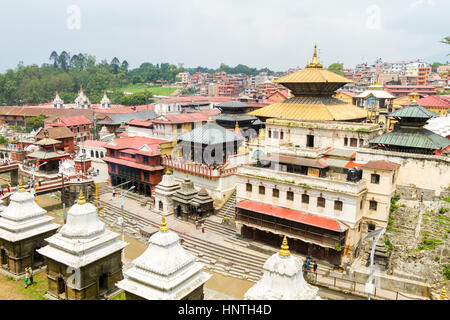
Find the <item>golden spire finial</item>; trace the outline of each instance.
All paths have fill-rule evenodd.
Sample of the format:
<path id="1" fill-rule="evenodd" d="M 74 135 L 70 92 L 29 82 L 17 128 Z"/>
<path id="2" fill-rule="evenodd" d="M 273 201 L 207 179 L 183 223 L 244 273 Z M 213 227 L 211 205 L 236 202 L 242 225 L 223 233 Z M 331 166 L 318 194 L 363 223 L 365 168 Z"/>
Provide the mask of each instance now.
<path id="1" fill-rule="evenodd" d="M 236 120 L 235 129 L 235 130 L 239 130 L 239 126 L 237 121 Z"/>
<path id="2" fill-rule="evenodd" d="M 259 139 L 261 140 L 265 139 L 264 129 L 262 127 L 260 130 Z"/>
<path id="3" fill-rule="evenodd" d="M 286 236 L 284 236 L 283 241 L 281 246 L 281 250 L 279 251 L 279 255 L 283 257 L 287 257 L 290 256 L 289 247 L 288 245 Z"/>
<path id="4" fill-rule="evenodd" d="M 86 203 L 86 201 L 83 194 L 82 190 L 80 189 L 79 199 L 78 200 L 77 204 L 82 205 Z"/>
<path id="5" fill-rule="evenodd" d="M 440 300 L 448 300 L 446 292 L 446 288 L 447 287 L 443 286 L 440 294 Z"/>
<path id="6" fill-rule="evenodd" d="M 165 232 L 169 230 L 169 228 L 168 228 L 166 223 L 165 216 L 166 215 L 162 214 L 161 223 L 160 231 Z"/>
<path id="7" fill-rule="evenodd" d="M 168 166 L 165 174 L 170 175 L 171 173 L 171 171 L 169 167 Z"/>
<path id="8" fill-rule="evenodd" d="M 44 132 L 44 136 L 45 138 L 49 138 L 49 134 L 47 129 L 45 129 Z"/>
<path id="9" fill-rule="evenodd" d="M 322 68 L 323 65 L 319 63 L 319 61 L 317 55 L 317 46 L 315 43 L 314 48 L 313 57 L 311 61 L 306 67 L 309 68 Z"/>

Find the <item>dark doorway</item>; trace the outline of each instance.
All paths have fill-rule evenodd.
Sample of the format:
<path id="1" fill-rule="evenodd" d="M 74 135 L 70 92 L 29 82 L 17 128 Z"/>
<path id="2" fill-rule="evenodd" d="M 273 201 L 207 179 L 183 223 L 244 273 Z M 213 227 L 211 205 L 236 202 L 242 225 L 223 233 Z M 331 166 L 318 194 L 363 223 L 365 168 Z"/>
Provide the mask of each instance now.
<path id="1" fill-rule="evenodd" d="M 182 206 L 177 206 L 176 213 L 177 213 L 177 217 L 181 217 L 182 212 L 181 207 Z"/>
<path id="2" fill-rule="evenodd" d="M 307 147 L 312 147 L 310 148 L 314 147 L 314 135 L 307 135 Z"/>
<path id="3" fill-rule="evenodd" d="M 43 265 L 44 265 L 44 259 L 42 255 L 40 254 L 35 250 L 34 251 L 34 265 L 35 267 L 39 267 Z"/>
<path id="4" fill-rule="evenodd" d="M 66 287 L 64 279 L 61 277 L 60 276 L 57 280 L 57 292 L 60 297 L 61 298 L 65 298 L 65 296 L 63 297 L 60 296 L 63 295 L 64 295 L 66 290 Z"/>
<path id="5" fill-rule="evenodd" d="M 101 295 L 108 291 L 107 274 L 102 274 L 99 278 L 99 294 Z"/>
<path id="6" fill-rule="evenodd" d="M 7 250 L 2 249 L 1 252 L 1 265 L 7 265 L 8 263 L 8 255 L 6 251 Z"/>
<path id="7" fill-rule="evenodd" d="M 159 201 L 159 210 L 162 211 L 163 211 L 163 202 L 161 201 Z"/>

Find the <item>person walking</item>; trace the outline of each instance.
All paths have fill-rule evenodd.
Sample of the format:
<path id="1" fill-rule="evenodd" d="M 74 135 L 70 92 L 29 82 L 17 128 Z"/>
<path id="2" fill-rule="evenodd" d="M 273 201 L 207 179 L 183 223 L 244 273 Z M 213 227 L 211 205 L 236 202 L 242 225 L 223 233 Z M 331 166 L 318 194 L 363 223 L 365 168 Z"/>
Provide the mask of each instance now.
<path id="1" fill-rule="evenodd" d="M 29 284 L 32 285 L 34 283 L 33 278 L 33 272 L 31 266 L 27 269 L 27 272 L 29 280 Z"/>
<path id="2" fill-rule="evenodd" d="M 317 270 L 318 266 L 316 260 L 314 260 L 313 269 L 314 273 L 317 273 Z"/>
<path id="3" fill-rule="evenodd" d="M 205 227 L 203 222 L 201 226 L 202 232 L 203 234 L 205 231 Z"/>
<path id="4" fill-rule="evenodd" d="M 25 283 L 25 287 L 26 289 L 29 285 L 29 282 L 28 284 L 29 280 L 27 270 L 27 268 L 25 268 L 26 273 L 25 271 L 24 281 Z"/>
<path id="5" fill-rule="evenodd" d="M 309 267 L 310 265 L 311 259 L 308 257 L 306 261 L 306 271 L 309 271 Z"/>
<path id="6" fill-rule="evenodd" d="M 114 188 L 112 191 L 113 198 L 114 197 L 115 197 L 116 192 Z"/>

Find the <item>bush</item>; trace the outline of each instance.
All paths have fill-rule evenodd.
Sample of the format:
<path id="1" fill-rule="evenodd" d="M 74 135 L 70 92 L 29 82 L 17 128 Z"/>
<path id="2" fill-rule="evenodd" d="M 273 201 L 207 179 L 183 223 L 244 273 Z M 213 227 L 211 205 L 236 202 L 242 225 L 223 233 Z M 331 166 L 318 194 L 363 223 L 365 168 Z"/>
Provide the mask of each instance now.
<path id="1" fill-rule="evenodd" d="M 444 264 L 443 273 L 447 280 L 450 280 L 450 264 L 446 264 L 445 266 Z"/>
<path id="2" fill-rule="evenodd" d="M 388 252 L 392 252 L 393 248 L 393 246 L 388 237 L 387 236 L 384 240 L 385 246 L 386 244 L 387 250 Z"/>
<path id="3" fill-rule="evenodd" d="M 448 208 L 440 207 L 439 209 L 439 213 L 442 214 L 443 214 L 447 213 L 450 209 Z"/>

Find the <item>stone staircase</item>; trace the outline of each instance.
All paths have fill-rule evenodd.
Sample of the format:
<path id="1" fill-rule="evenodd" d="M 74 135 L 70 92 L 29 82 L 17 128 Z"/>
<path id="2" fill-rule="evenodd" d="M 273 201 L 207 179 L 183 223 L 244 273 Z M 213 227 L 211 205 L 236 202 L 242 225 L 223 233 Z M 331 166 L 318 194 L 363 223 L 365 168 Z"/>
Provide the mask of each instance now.
<path id="1" fill-rule="evenodd" d="M 212 232 L 220 234 L 229 237 L 235 237 L 236 233 L 236 229 L 231 226 L 222 223 L 217 221 L 210 218 L 209 218 L 205 220 L 205 228 L 208 232 Z"/>
<path id="2" fill-rule="evenodd" d="M 236 191 L 233 192 L 233 193 L 224 205 L 218 212 L 216 215 L 222 219 L 225 215 L 228 219 L 234 219 L 235 217 L 236 197 Z"/>
<path id="3" fill-rule="evenodd" d="M 269 255 L 261 253 L 253 254 L 246 252 L 242 252 L 219 244 L 196 238 L 184 233 L 182 237 L 183 241 L 182 246 L 197 257 L 199 261 L 205 264 L 206 269 L 225 275 L 255 282 L 261 278 L 263 272 L 262 268 Z M 159 228 L 159 224 L 141 216 L 135 214 L 127 210 L 124 210 L 125 232 L 140 238 L 140 229 L 150 225 Z M 113 227 L 120 227 L 116 221 L 121 215 L 121 209 L 105 202 L 100 210 L 100 218 Z M 245 247 L 247 241 L 229 238 L 235 244 L 239 244 Z M 209 222 L 211 226 L 218 227 L 213 223 Z M 222 230 L 224 226 L 220 226 Z M 145 241 L 148 239 L 141 239 Z"/>

